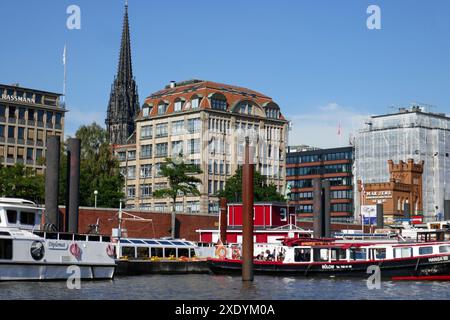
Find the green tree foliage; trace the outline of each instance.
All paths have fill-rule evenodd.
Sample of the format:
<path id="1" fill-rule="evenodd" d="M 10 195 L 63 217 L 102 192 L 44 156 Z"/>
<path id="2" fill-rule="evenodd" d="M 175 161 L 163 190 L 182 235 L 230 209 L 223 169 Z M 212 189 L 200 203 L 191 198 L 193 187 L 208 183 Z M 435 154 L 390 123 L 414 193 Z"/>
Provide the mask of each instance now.
<path id="1" fill-rule="evenodd" d="M 176 200 L 179 196 L 190 195 L 194 195 L 196 196 L 201 195 L 196 185 L 201 182 L 201 180 L 192 175 L 203 173 L 201 169 L 194 165 L 185 163 L 182 159 L 182 153 L 176 161 L 171 158 L 166 158 L 165 163 L 162 164 L 160 169 L 161 175 L 168 179 L 169 186 L 165 189 L 156 190 L 153 194 L 156 198 L 172 198 L 172 215 L 171 234 L 172 238 L 176 238 L 176 209 L 175 211 Z"/>
<path id="2" fill-rule="evenodd" d="M 88 126 L 83 126 L 78 129 L 76 133 L 76 138 L 81 139 L 80 189 L 80 205 L 92 207 L 95 205 L 95 198 L 94 191 L 98 190 L 97 203 L 98 207 L 118 208 L 120 200 L 124 197 L 122 190 L 124 186 L 124 179 L 120 173 L 118 160 L 113 155 L 109 141 L 107 131 L 95 123 Z M 63 151 L 61 158 L 60 173 L 60 203 L 65 203 L 66 199 L 67 167 L 68 167 L 67 156 Z"/>
<path id="3" fill-rule="evenodd" d="M 269 184 L 266 177 L 261 175 L 258 171 L 255 170 L 254 175 L 254 202 L 285 202 L 284 196 L 277 191 L 277 187 L 273 184 Z M 226 198 L 230 202 L 242 202 L 242 167 L 239 167 L 235 174 L 227 180 L 226 185 L 224 190 L 219 192 L 217 196 Z"/>
<path id="4" fill-rule="evenodd" d="M 36 174 L 34 170 L 26 167 L 20 164 L 18 164 L 12 167 L 0 167 L 0 196 L 26 199 L 40 204 L 45 202 L 45 197 L 44 176 Z"/>

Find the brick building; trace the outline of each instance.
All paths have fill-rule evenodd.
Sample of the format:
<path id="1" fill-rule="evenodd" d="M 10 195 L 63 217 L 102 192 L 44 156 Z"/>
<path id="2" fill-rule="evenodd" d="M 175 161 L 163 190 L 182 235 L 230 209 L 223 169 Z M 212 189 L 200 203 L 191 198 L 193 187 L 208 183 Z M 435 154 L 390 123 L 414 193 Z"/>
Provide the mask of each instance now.
<path id="1" fill-rule="evenodd" d="M 303 146 L 299 147 L 289 147 L 287 155 L 287 181 L 291 188 L 291 197 L 290 204 L 294 206 L 299 217 L 313 217 L 313 190 L 312 181 L 317 178 L 330 181 L 331 189 L 331 214 L 334 221 L 353 217 L 353 196 L 352 169 L 354 148 L 350 147 L 327 149 L 320 149 Z"/>
<path id="2" fill-rule="evenodd" d="M 406 163 L 401 160 L 397 165 L 390 159 L 388 163 L 390 178 L 389 182 L 379 183 L 364 183 L 364 191 L 363 188 L 363 182 L 358 181 L 358 190 L 361 194 L 363 205 L 375 205 L 379 203 L 383 203 L 384 215 L 389 219 L 408 215 L 416 215 L 421 214 L 423 210 L 422 181 L 422 176 L 424 168 L 424 160 L 417 164 L 410 158 Z"/>

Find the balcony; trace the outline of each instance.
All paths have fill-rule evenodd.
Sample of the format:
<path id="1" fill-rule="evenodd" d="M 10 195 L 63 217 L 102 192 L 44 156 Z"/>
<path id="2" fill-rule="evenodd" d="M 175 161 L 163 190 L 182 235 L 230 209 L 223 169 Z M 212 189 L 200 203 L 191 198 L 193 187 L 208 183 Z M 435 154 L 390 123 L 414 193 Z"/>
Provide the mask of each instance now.
<path id="1" fill-rule="evenodd" d="M 8 138 L 7 141 L 9 144 L 15 144 L 15 138 Z"/>
<path id="2" fill-rule="evenodd" d="M 44 122 L 38 121 L 37 123 L 37 127 L 44 127 Z"/>
<path id="3" fill-rule="evenodd" d="M 12 124 L 16 124 L 16 118 L 8 118 L 8 123 Z"/>
<path id="4" fill-rule="evenodd" d="M 24 119 L 20 119 L 19 118 L 18 123 L 22 125 L 26 125 L 26 120 Z"/>
<path id="5" fill-rule="evenodd" d="M 0 122 L 6 122 L 6 118 L 2 116 L 1 118 L 0 116 Z"/>

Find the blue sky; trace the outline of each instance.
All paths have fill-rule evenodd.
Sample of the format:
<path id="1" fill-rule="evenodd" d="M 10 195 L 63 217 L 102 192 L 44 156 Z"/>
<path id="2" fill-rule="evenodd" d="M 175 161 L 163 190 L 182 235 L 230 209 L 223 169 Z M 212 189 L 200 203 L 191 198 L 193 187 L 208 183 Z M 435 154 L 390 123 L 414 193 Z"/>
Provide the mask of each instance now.
<path id="1" fill-rule="evenodd" d="M 431 111 L 450 112 L 450 2 L 446 0 L 423 1 L 411 0 L 382 1 L 378 0 L 280 0 L 238 1 L 128 0 L 132 37 L 133 64 L 141 101 L 151 93 L 160 89 L 173 79 L 177 81 L 196 78 L 244 86 L 267 94 L 280 104 L 283 112 L 293 123 L 291 144 L 307 144 L 323 147 L 332 147 L 347 142 L 349 134 L 355 131 L 368 115 L 392 112 L 391 106 L 407 106 L 413 101 L 437 106 Z M 44 0 L 38 1 L 24 0 L 4 1 L 0 1 L 0 25 L 3 35 L 0 57 L 0 83 L 19 83 L 23 86 L 61 92 L 63 79 L 62 53 L 65 42 L 68 47 L 68 106 L 66 134 L 73 134 L 79 125 L 97 121 L 103 125 L 112 81 L 117 68 L 124 2 L 120 0 Z M 382 30 L 370 30 L 366 28 L 367 8 L 371 3 L 381 7 Z M 73 4 L 81 7 L 81 30 L 67 30 L 66 25 L 66 8 Z M 344 137 L 340 142 L 337 134 L 338 122 L 342 123 Z"/>

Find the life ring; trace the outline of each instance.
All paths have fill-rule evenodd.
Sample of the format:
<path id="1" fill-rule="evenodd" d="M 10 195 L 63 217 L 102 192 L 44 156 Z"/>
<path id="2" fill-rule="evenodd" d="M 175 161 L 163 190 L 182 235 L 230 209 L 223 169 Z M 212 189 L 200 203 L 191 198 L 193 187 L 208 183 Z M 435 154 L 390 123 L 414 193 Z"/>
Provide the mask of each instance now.
<path id="1" fill-rule="evenodd" d="M 226 257 L 227 251 L 225 247 L 224 246 L 220 246 L 216 249 L 215 253 L 217 257 L 218 256 L 221 259 L 225 259 Z"/>
<path id="2" fill-rule="evenodd" d="M 73 243 L 70 247 L 70 252 L 75 258 L 80 259 L 81 255 L 81 250 L 77 244 L 75 243 Z"/>
<path id="3" fill-rule="evenodd" d="M 232 259 L 237 260 L 239 260 L 241 257 L 241 253 L 239 248 L 235 247 L 232 250 Z"/>
<path id="4" fill-rule="evenodd" d="M 106 252 L 109 257 L 114 257 L 115 255 L 115 246 L 111 244 L 109 244 L 106 249 Z"/>

